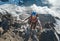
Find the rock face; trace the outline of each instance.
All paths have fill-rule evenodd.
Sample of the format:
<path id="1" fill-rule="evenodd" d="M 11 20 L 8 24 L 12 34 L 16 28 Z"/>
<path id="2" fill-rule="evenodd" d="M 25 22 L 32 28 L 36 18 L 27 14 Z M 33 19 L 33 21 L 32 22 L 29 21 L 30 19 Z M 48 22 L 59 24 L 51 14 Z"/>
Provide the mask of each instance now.
<path id="1" fill-rule="evenodd" d="M 20 30 L 15 31 L 15 29 L 21 28 L 20 27 L 16 28 L 10 25 L 9 29 L 7 30 L 8 31 L 3 34 L 2 35 L 0 38 L 1 41 L 23 41 L 25 39 L 20 36 L 18 31 Z M 40 38 L 39 37 L 40 41 L 50 41 L 50 40 L 53 41 L 57 41 L 57 40 L 55 36 L 53 31 L 48 31 L 41 33 Z M 55 23 L 54 17 L 50 15 L 40 14 L 39 13 L 39 17 L 43 27 L 44 29 L 44 25 L 48 22 Z M 31 39 L 28 40 L 31 41 Z M 12 21 L 11 20 L 11 22 L 12 22 Z M 17 24 L 17 26 L 18 26 L 18 25 Z M 20 24 L 20 26 L 21 26 L 21 25 Z M 47 40 L 47 39 L 48 39 L 49 40 Z"/>
<path id="2" fill-rule="evenodd" d="M 2 41 L 23 41 L 23 39 L 17 35 L 16 35 L 12 32 L 8 31 L 10 32 L 7 32 L 3 35 L 2 36 L 0 39 Z"/>
<path id="3" fill-rule="evenodd" d="M 48 30 L 45 32 L 41 33 L 41 35 L 39 39 L 39 41 L 58 41 L 55 36 L 54 32 L 52 30 Z"/>
<path id="4" fill-rule="evenodd" d="M 12 16 L 9 15 L 9 13 L 7 13 L 7 11 L 5 13 L 7 13 L 6 15 L 4 15 L 4 17 L 1 18 L 3 21 L 4 19 L 7 20 L 6 22 L 5 21 L 1 22 L 1 24 L 0 24 L 3 28 L 6 29 L 4 30 L 5 31 L 0 38 L 1 41 L 23 41 L 24 38 L 23 38 L 19 35 L 19 31 L 18 28 L 20 28 L 20 27 L 22 24 L 19 24 L 19 21 L 18 22 L 16 20 L 14 21 L 14 18 Z M 45 25 L 47 23 L 50 22 L 50 23 L 55 23 L 56 22 L 53 16 L 49 15 L 49 14 L 39 14 L 39 18 L 41 22 L 44 29 L 45 28 Z M 49 38 L 51 41 L 56 41 L 54 40 L 55 39 L 55 36 L 53 31 L 49 31 L 47 33 L 44 32 L 41 35 L 39 39 L 40 39 L 40 41 L 44 41 L 44 39 L 47 41 L 46 39 L 48 39 L 48 36 L 51 36 L 52 39 Z M 20 16 L 20 19 L 24 19 L 30 16 L 28 16 L 29 14 L 27 14 L 27 15 L 26 14 L 22 14 L 22 16 Z M 5 26 L 4 25 L 6 25 L 7 26 L 7 28 L 5 28 Z M 9 22 L 6 24 L 7 21 Z M 4 25 L 1 25 L 3 23 Z M 15 22 L 13 23 L 13 21 Z M 15 29 L 17 29 L 16 31 Z M 52 33 L 51 35 L 50 33 Z M 31 39 L 29 41 L 31 41 Z M 15 23 L 17 23 L 15 24 Z M 16 26 L 16 25 L 18 25 Z M 17 28 L 17 27 L 19 27 Z M 54 37 L 52 38 L 52 37 Z M 43 39 L 41 40 L 41 39 Z M 56 40 L 58 40 L 56 39 Z M 3 14 L 4 14 L 4 13 Z M 1 15 L 0 16 L 1 16 Z M 3 15 L 2 15 L 3 16 Z M 26 15 L 26 16 L 25 15 Z M 5 23 L 4 22 L 5 22 Z M 8 25 L 8 26 L 7 25 Z M 4 26 L 4 27 L 3 26 Z M 15 27 L 16 27 L 16 28 Z M 6 31 L 5 30 L 6 30 Z M 21 33 L 20 33 L 21 34 Z M 48 35 L 49 34 L 49 35 Z M 48 35 L 48 36 L 47 35 Z M 41 39 L 40 38 L 41 38 Z M 54 38 L 54 39 L 53 38 Z M 49 41 L 49 40 L 48 41 Z"/>

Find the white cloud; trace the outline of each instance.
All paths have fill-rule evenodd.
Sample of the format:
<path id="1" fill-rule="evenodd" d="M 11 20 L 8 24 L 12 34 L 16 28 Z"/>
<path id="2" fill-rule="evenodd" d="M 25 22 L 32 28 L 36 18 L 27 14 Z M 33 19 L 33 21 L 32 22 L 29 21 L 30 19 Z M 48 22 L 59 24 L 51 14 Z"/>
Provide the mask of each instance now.
<path id="1" fill-rule="evenodd" d="M 60 6 L 60 0 L 47 0 L 55 7 L 56 7 Z"/>

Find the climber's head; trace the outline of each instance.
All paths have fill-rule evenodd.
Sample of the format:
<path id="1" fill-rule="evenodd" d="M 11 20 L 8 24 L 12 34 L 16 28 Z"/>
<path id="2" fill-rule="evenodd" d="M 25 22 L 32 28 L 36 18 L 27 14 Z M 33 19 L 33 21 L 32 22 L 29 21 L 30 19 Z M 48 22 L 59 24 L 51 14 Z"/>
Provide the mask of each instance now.
<path id="1" fill-rule="evenodd" d="M 36 12 L 32 12 L 31 16 L 33 20 L 34 19 L 36 18 Z"/>
<path id="2" fill-rule="evenodd" d="M 36 16 L 36 12 L 33 11 L 31 15 L 34 16 Z"/>

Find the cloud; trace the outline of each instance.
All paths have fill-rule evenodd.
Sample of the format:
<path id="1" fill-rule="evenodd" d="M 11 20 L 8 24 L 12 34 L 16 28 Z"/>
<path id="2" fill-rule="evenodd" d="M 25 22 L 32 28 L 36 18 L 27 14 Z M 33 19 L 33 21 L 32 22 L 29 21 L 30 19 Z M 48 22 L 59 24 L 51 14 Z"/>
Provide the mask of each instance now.
<path id="1" fill-rule="evenodd" d="M 57 7 L 55 8 L 60 7 L 60 0 L 48 0 L 49 2 L 50 3 L 54 6 L 52 7 Z"/>

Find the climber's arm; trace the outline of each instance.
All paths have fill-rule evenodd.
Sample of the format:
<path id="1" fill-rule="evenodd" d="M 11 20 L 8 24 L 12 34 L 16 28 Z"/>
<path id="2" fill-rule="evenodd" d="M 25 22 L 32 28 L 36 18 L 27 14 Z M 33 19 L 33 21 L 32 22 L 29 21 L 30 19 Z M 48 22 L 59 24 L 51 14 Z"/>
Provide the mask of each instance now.
<path id="1" fill-rule="evenodd" d="M 38 17 L 38 22 L 40 29 L 41 30 L 42 30 L 42 26 L 40 21 Z"/>

